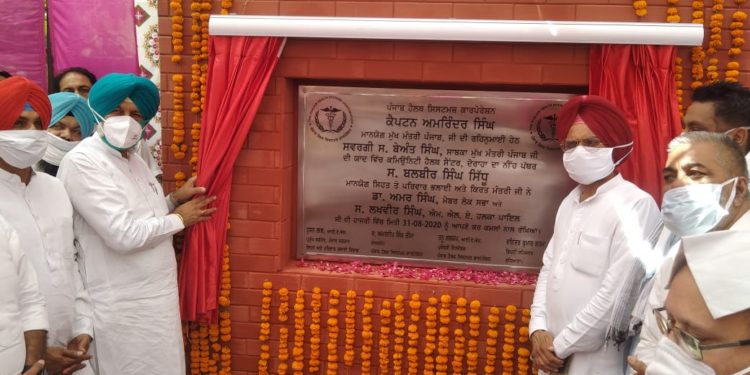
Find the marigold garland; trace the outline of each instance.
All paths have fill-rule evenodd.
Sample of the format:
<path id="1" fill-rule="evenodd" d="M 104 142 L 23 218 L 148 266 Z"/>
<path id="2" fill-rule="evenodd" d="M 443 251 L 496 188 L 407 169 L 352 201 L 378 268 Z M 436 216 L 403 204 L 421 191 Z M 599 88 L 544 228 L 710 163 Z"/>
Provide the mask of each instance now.
<path id="1" fill-rule="evenodd" d="M 497 349 L 499 333 L 497 328 L 498 328 L 500 320 L 499 316 L 500 310 L 497 306 L 492 306 L 487 317 L 488 321 L 488 328 L 486 334 L 486 364 L 484 370 L 486 375 L 494 374 L 495 372 L 497 357 Z"/>
<path id="2" fill-rule="evenodd" d="M 666 22 L 671 23 L 679 23 L 680 21 L 679 11 L 677 7 L 679 0 L 667 0 L 668 7 L 667 8 L 666 12 L 667 16 L 666 18 Z"/>
<path id="3" fill-rule="evenodd" d="M 435 368 L 435 357 L 437 346 L 436 342 L 438 313 L 437 305 L 439 301 L 434 297 L 428 297 L 428 307 L 426 308 L 425 321 L 425 325 L 426 329 L 425 333 L 424 356 L 424 368 L 423 375 L 433 375 Z"/>
<path id="4" fill-rule="evenodd" d="M 380 328 L 378 345 L 379 359 L 379 375 L 389 375 L 389 354 L 390 336 L 391 330 L 390 325 L 392 320 L 391 318 L 392 314 L 390 301 L 384 300 L 381 305 L 381 308 L 379 312 L 380 318 Z"/>
<path id="5" fill-rule="evenodd" d="M 351 366 L 353 364 L 354 356 L 355 329 L 356 303 L 356 292 L 350 289 L 347 293 L 345 327 L 346 330 L 345 335 L 345 345 L 344 362 L 347 366 Z"/>
<path id="6" fill-rule="evenodd" d="M 394 317 L 394 338 L 393 340 L 394 344 L 392 358 L 392 375 L 401 375 L 403 366 L 403 356 L 406 330 L 404 296 L 400 294 L 395 297 L 393 305 L 395 314 Z"/>
<path id="7" fill-rule="evenodd" d="M 480 323 L 480 314 L 481 302 L 473 299 L 469 305 L 470 309 L 469 324 L 469 338 L 466 357 L 467 357 L 467 375 L 476 375 L 478 370 L 478 343 Z"/>
<path id="8" fill-rule="evenodd" d="M 684 114 L 684 108 L 683 103 L 684 99 L 683 82 L 683 76 L 682 57 L 675 57 L 674 70 L 673 76 L 675 81 L 675 92 L 678 104 L 678 109 L 682 117 Z"/>
<path id="9" fill-rule="evenodd" d="M 320 288 L 314 286 L 311 296 L 311 300 L 310 304 L 312 312 L 311 313 L 311 323 L 309 327 L 310 331 L 310 357 L 308 363 L 308 373 L 315 373 L 319 371 L 320 367 L 320 354 L 321 332 L 321 306 L 322 297 Z"/>
<path id="10" fill-rule="evenodd" d="M 529 361 L 530 353 L 528 347 L 519 347 L 517 350 L 517 375 L 528 375 L 529 366 Z M 529 340 L 529 330 L 527 325 L 521 325 L 518 330 L 518 340 L 520 344 L 527 344 Z"/>
<path id="11" fill-rule="evenodd" d="M 456 299 L 455 317 L 455 321 L 460 325 L 453 331 L 454 341 L 453 351 L 454 355 L 451 364 L 452 371 L 459 374 L 463 372 L 463 364 L 465 353 L 465 337 L 463 327 L 467 319 L 466 316 L 466 307 L 468 302 L 463 296 Z"/>
<path id="12" fill-rule="evenodd" d="M 230 14 L 231 9 L 234 3 L 230 0 L 222 0 L 220 4 L 221 9 L 219 14 L 226 15 Z"/>
<path id="13" fill-rule="evenodd" d="M 183 26 L 184 18 L 183 16 L 182 1 L 174 0 L 169 2 L 172 13 L 171 21 L 172 23 L 172 37 L 171 42 L 172 46 L 172 50 L 174 54 L 171 59 L 173 63 L 180 63 L 182 59 L 180 54 L 184 51 L 183 39 Z"/>
<path id="14" fill-rule="evenodd" d="M 635 12 L 636 16 L 640 17 L 644 17 L 647 13 L 647 2 L 644 0 L 634 0 L 632 4 L 633 7 Z"/>
<path id="15" fill-rule="evenodd" d="M 374 294 L 370 289 L 364 292 L 364 300 L 363 307 L 361 311 L 362 319 L 362 331 L 361 335 L 362 339 L 362 344 L 360 356 L 361 358 L 361 375 L 369 375 L 371 372 L 372 349 L 374 341 L 373 336 L 372 311 L 374 307 Z"/>
<path id="16" fill-rule="evenodd" d="M 420 320 L 421 312 L 421 304 L 420 295 L 415 293 L 411 295 L 409 303 L 410 311 L 410 323 L 407 329 L 408 333 L 408 347 L 407 351 L 408 365 L 408 375 L 414 375 L 418 374 L 419 361 L 418 360 L 418 348 L 420 335 L 418 328 L 418 324 Z"/>
<path id="17" fill-rule="evenodd" d="M 440 297 L 439 319 L 440 323 L 438 341 L 438 354 L 435 359 L 436 365 L 436 375 L 447 375 L 448 367 L 449 342 L 450 340 L 449 336 L 450 330 L 448 326 L 450 324 L 451 320 L 450 316 L 451 312 L 450 308 L 452 299 L 450 295 L 445 294 Z"/>
<path id="18" fill-rule="evenodd" d="M 706 57 L 706 54 L 702 45 L 691 48 L 691 54 L 692 68 L 691 70 L 693 81 L 690 88 L 695 89 L 703 84 L 704 73 L 703 64 Z M 692 1 L 692 23 L 704 24 L 704 5 L 703 1 L 697 0 Z"/>
<path id="19" fill-rule="evenodd" d="M 305 328 L 305 305 L 304 290 L 298 289 L 296 293 L 294 308 L 294 326 L 295 330 L 294 343 L 292 354 L 293 359 L 292 364 L 292 370 L 294 375 L 304 375 L 304 350 Z"/>
<path id="20" fill-rule="evenodd" d="M 725 81 L 738 82 L 740 73 L 739 70 L 740 64 L 737 58 L 742 52 L 742 47 L 744 44 L 744 23 L 747 19 L 747 15 L 744 11 L 738 10 L 732 14 L 732 21 L 730 25 L 731 47 L 728 52 L 728 55 L 730 60 L 727 64 L 725 74 Z M 744 2 L 744 0 L 739 1 L 735 0 L 738 6 Z"/>
<path id="21" fill-rule="evenodd" d="M 339 321 L 338 317 L 339 313 L 340 294 L 338 290 L 333 289 L 329 291 L 328 308 L 328 315 L 329 317 L 327 321 L 328 332 L 327 355 L 327 364 L 326 371 L 328 375 L 333 375 L 337 374 L 338 366 L 338 345 L 339 325 Z"/>
<path id="22" fill-rule="evenodd" d="M 279 329 L 279 343 L 278 358 L 277 373 L 280 375 L 286 375 L 289 367 L 287 362 L 289 358 L 288 342 L 289 330 L 287 326 L 281 325 Z M 289 303 L 289 292 L 287 288 L 282 288 L 278 290 L 279 298 L 279 304 L 277 316 L 279 322 L 284 323 L 288 321 Z"/>
<path id="23" fill-rule="evenodd" d="M 269 344 L 271 328 L 270 327 L 271 297 L 273 293 L 272 288 L 272 282 L 266 280 L 262 285 L 262 292 L 261 313 L 260 317 L 261 325 L 259 337 L 260 348 L 261 348 L 259 361 L 258 362 L 258 371 L 260 375 L 268 375 L 268 362 L 270 359 L 270 348 Z"/>
<path id="24" fill-rule="evenodd" d="M 502 364 L 504 373 L 512 374 L 514 361 L 513 362 L 515 351 L 515 335 L 516 327 L 515 323 L 517 318 L 517 307 L 514 305 L 507 305 L 505 311 L 505 315 L 506 323 L 504 327 L 503 353 L 502 358 Z"/>

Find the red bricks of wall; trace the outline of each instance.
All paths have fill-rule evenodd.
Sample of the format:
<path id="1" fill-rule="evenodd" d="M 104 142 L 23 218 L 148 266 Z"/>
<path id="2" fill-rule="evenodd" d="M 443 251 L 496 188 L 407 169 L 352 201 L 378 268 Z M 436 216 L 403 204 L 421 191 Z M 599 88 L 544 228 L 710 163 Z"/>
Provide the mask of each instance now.
<path id="1" fill-rule="evenodd" d="M 530 45 L 526 44 L 290 39 L 287 43 L 259 110 L 248 138 L 235 164 L 231 198 L 229 243 L 232 263 L 233 361 L 234 374 L 256 374 L 259 348 L 257 339 L 260 319 L 261 285 L 264 280 L 272 280 L 275 288 L 304 289 L 309 293 L 316 285 L 326 292 L 333 287 L 343 292 L 354 288 L 359 294 L 371 288 L 379 298 L 417 292 L 425 297 L 445 293 L 479 299 L 486 305 L 530 305 L 534 287 L 493 287 L 464 283 L 445 283 L 385 279 L 378 277 L 328 274 L 294 267 L 294 244 L 296 201 L 296 141 L 297 137 L 296 90 L 300 81 L 346 85 L 488 89 L 517 88 L 584 92 L 588 79 L 588 47 L 580 45 Z M 307 1 L 235 0 L 233 11 L 240 14 L 319 16 L 457 18 L 613 21 L 637 21 L 630 0 L 563 0 L 499 1 L 487 0 L 383 1 Z M 160 1 L 160 37 L 162 81 L 162 114 L 164 133 L 164 178 L 167 189 L 173 188 L 175 171 L 187 169 L 184 163 L 173 159 L 168 149 L 171 139 L 172 90 L 171 73 L 190 74 L 189 56 L 181 65 L 172 63 L 170 12 L 167 1 Z M 664 22 L 666 5 L 650 1 L 649 13 L 642 21 Z M 680 52 L 684 59 L 685 75 L 689 79 L 689 49 Z M 679 8 L 683 20 L 690 20 L 690 2 Z M 186 17 L 185 45 L 190 46 L 190 19 Z M 191 124 L 193 115 L 188 111 L 185 124 Z M 182 0 L 188 15 L 190 0 Z M 744 53 L 742 67 L 750 65 Z M 219 8 L 219 2 L 214 0 L 214 10 Z M 273 312 L 278 302 L 275 294 Z"/>

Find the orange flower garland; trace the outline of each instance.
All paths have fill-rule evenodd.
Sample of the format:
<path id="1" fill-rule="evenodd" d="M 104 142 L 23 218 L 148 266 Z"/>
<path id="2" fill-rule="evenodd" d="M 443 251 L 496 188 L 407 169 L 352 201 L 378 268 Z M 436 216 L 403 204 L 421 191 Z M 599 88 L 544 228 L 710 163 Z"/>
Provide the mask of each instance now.
<path id="1" fill-rule="evenodd" d="M 410 312 L 410 323 L 407 329 L 408 333 L 408 347 L 407 351 L 408 365 L 408 375 L 417 375 L 419 366 L 418 357 L 418 347 L 420 335 L 418 329 L 418 324 L 420 320 L 421 310 L 421 302 L 419 294 L 411 294 L 411 298 L 409 302 Z"/>
<path id="2" fill-rule="evenodd" d="M 171 19 L 172 23 L 172 37 L 171 41 L 172 45 L 172 49 L 174 54 L 171 59 L 175 63 L 180 63 L 182 59 L 180 54 L 184 51 L 183 39 L 183 24 L 184 20 L 182 6 L 182 2 L 178 0 L 172 0 L 169 4 L 173 14 Z"/>
<path id="3" fill-rule="evenodd" d="M 283 325 L 279 329 L 279 345 L 278 358 L 277 373 L 280 375 L 286 375 L 288 368 L 288 364 L 287 362 L 289 358 L 288 344 L 289 330 L 287 326 Z M 278 319 L 281 323 L 288 321 L 289 303 L 289 292 L 287 288 L 281 288 L 278 292 L 279 296 Z"/>
<path id="4" fill-rule="evenodd" d="M 261 308 L 261 325 L 259 339 L 261 351 L 258 363 L 258 371 L 260 375 L 268 375 L 268 362 L 270 359 L 270 348 L 269 344 L 271 328 L 270 327 L 271 297 L 273 293 L 272 288 L 272 282 L 266 280 L 263 284 Z"/>
<path id="5" fill-rule="evenodd" d="M 741 48 L 744 44 L 744 23 L 747 19 L 747 15 L 744 11 L 738 10 L 732 14 L 732 21 L 730 25 L 730 34 L 732 37 L 731 47 L 728 52 L 728 54 L 730 61 L 727 63 L 725 75 L 725 81 L 738 82 L 739 78 L 739 72 L 740 64 L 736 59 L 742 52 Z M 734 0 L 737 5 L 744 3 L 744 0 Z"/>
<path id="6" fill-rule="evenodd" d="M 676 96 L 678 104 L 678 109 L 681 116 L 684 115 L 683 98 L 684 94 L 683 87 L 683 76 L 682 57 L 675 57 L 674 72 L 674 77 L 676 90 L 675 91 Z"/>
<path id="7" fill-rule="evenodd" d="M 339 311 L 338 306 L 340 302 L 340 292 L 334 289 L 329 292 L 328 307 L 329 307 L 328 314 L 329 317 L 327 321 L 328 330 L 327 357 L 327 375 L 333 375 L 337 374 L 338 366 L 338 349 L 339 319 L 338 320 Z"/>
<path id="8" fill-rule="evenodd" d="M 495 366 L 497 359 L 497 348 L 499 333 L 497 328 L 498 328 L 500 320 L 499 315 L 499 308 L 495 306 L 490 308 L 488 316 L 488 327 L 486 335 L 486 364 L 484 370 L 487 375 L 495 373 Z"/>
<path id="9" fill-rule="evenodd" d="M 320 368 L 320 354 L 321 332 L 321 313 L 320 311 L 322 303 L 321 304 L 322 299 L 320 287 L 314 287 L 312 292 L 310 305 L 312 309 L 311 315 L 310 334 L 310 358 L 308 362 L 308 371 L 312 373 L 318 372 Z"/>
<path id="10" fill-rule="evenodd" d="M 230 347 L 231 335 L 231 313 L 229 309 L 231 293 L 231 282 L 230 255 L 229 246 L 225 244 L 222 263 L 222 267 L 219 302 L 219 314 L 220 352 L 219 356 L 221 367 L 220 375 L 231 375 L 231 351 Z M 227 232 L 232 227 L 227 224 Z"/>
<path id="11" fill-rule="evenodd" d="M 391 315 L 392 314 L 390 301 L 384 300 L 381 305 L 381 308 L 379 312 L 380 318 L 380 332 L 378 345 L 379 349 L 379 365 L 380 375 L 385 375 L 389 374 L 389 356 L 390 334 Z"/>
<path id="12" fill-rule="evenodd" d="M 373 341 L 374 343 L 372 328 L 373 330 L 372 318 L 371 314 L 374 306 L 374 294 L 370 289 L 364 292 L 364 303 L 361 311 L 362 319 L 362 331 L 361 335 L 362 339 L 362 344 L 360 358 L 361 356 L 361 375 L 369 375 L 371 372 L 371 364 Z"/>
<path id="13" fill-rule="evenodd" d="M 394 300 L 394 309 L 395 313 L 394 320 L 394 345 L 392 357 L 393 359 L 393 366 L 392 375 L 401 375 L 403 366 L 403 356 L 406 331 L 404 297 L 405 296 L 398 294 Z"/>
<path id="14" fill-rule="evenodd" d="M 184 144 L 185 128 L 185 124 L 183 100 L 182 94 L 177 95 L 178 91 L 181 93 L 184 89 L 184 76 L 181 74 L 173 74 L 172 79 L 175 89 L 175 93 L 173 96 L 173 107 L 172 122 L 173 134 L 172 143 L 170 146 L 170 150 L 176 160 L 181 160 L 185 158 L 185 152 L 188 147 Z M 186 179 L 185 172 L 179 171 L 174 174 L 176 187 L 179 188 L 185 183 Z"/>
<path id="15" fill-rule="evenodd" d="M 454 344 L 453 351 L 454 355 L 451 364 L 453 373 L 462 373 L 463 367 L 463 363 L 465 352 L 465 339 L 463 325 L 466 321 L 466 308 L 468 301 L 463 297 L 459 297 L 456 301 L 455 316 L 455 320 L 460 326 L 455 329 L 453 333 L 454 337 Z"/>
<path id="16" fill-rule="evenodd" d="M 469 324 L 469 338 L 466 357 L 467 357 L 467 375 L 476 375 L 478 370 L 478 344 L 480 321 L 480 316 L 479 316 L 481 305 L 480 301 L 474 299 L 469 305 L 470 309 Z"/>
<path id="17" fill-rule="evenodd" d="M 304 375 L 304 349 L 305 327 L 305 313 L 304 311 L 305 307 L 304 290 L 301 289 L 296 291 L 296 297 L 294 307 L 294 326 L 295 330 L 294 343 L 292 354 L 293 358 L 292 365 L 293 375 Z"/>
<path id="18" fill-rule="evenodd" d="M 647 13 L 647 2 L 644 0 L 636 0 L 632 3 L 636 16 L 640 17 L 644 17 Z"/>
<path id="19" fill-rule="evenodd" d="M 668 7 L 666 13 L 667 13 L 666 22 L 671 23 L 679 23 L 680 21 L 679 11 L 677 7 L 679 0 L 667 0 Z"/>
<path id="20" fill-rule="evenodd" d="M 692 69 L 691 69 L 693 81 L 690 88 L 695 89 L 703 84 L 702 80 L 704 77 L 703 63 L 705 59 L 706 55 L 702 45 L 691 48 L 691 53 Z M 692 3 L 693 12 L 692 13 L 692 23 L 703 24 L 704 22 L 704 12 L 703 14 L 704 5 L 703 1 L 695 0 Z"/>
<path id="21" fill-rule="evenodd" d="M 437 348 L 436 342 L 437 326 L 437 307 L 438 300 L 434 297 L 428 297 L 428 307 L 426 308 L 425 323 L 426 328 L 424 350 L 424 375 L 434 375 L 435 361 L 434 355 Z"/>
<path id="22" fill-rule="evenodd" d="M 220 14 L 224 15 L 228 15 L 233 5 L 232 1 L 230 0 L 222 0 L 220 5 L 221 7 Z"/>
<path id="23" fill-rule="evenodd" d="M 530 353 L 528 348 L 524 347 L 517 348 L 517 375 L 528 375 Z M 529 331 L 528 326 L 522 324 L 518 331 L 518 339 L 519 343 L 524 344 L 528 343 L 529 339 Z"/>
<path id="24" fill-rule="evenodd" d="M 441 306 L 439 312 L 439 316 L 440 324 L 438 340 L 438 354 L 435 361 L 436 363 L 436 375 L 447 375 L 448 365 L 449 343 L 450 340 L 449 335 L 450 331 L 449 326 L 451 320 L 450 317 L 450 308 L 452 299 L 450 295 L 445 294 L 440 297 L 440 302 Z"/>
<path id="25" fill-rule="evenodd" d="M 345 346 L 344 363 L 348 366 L 352 365 L 354 358 L 355 327 L 356 301 L 356 292 L 350 289 L 347 293 L 345 327 L 346 330 L 345 335 Z"/>
<path id="26" fill-rule="evenodd" d="M 515 353 L 515 325 L 517 309 L 516 305 L 509 305 L 505 307 L 506 313 L 505 315 L 506 323 L 504 327 L 503 353 L 502 360 L 503 371 L 510 374 L 513 370 L 513 357 Z"/>

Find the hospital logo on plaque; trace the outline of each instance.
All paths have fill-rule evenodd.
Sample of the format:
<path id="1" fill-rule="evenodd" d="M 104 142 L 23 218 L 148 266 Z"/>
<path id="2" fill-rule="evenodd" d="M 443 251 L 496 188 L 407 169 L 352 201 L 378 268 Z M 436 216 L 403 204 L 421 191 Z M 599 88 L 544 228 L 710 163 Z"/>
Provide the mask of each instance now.
<path id="1" fill-rule="evenodd" d="M 562 107 L 562 104 L 555 103 L 551 104 L 548 104 L 542 107 L 537 111 L 532 120 L 530 125 L 529 132 L 533 141 L 539 146 L 548 150 L 556 150 L 561 148 L 559 142 L 555 137 L 555 130 L 558 110 Z"/>
<path id="2" fill-rule="evenodd" d="M 333 96 L 327 96 L 317 101 L 310 110 L 308 121 L 308 125 L 311 131 L 320 139 L 332 142 L 337 141 L 345 137 L 351 132 L 353 125 L 353 117 L 350 108 L 344 101 L 337 97 Z"/>

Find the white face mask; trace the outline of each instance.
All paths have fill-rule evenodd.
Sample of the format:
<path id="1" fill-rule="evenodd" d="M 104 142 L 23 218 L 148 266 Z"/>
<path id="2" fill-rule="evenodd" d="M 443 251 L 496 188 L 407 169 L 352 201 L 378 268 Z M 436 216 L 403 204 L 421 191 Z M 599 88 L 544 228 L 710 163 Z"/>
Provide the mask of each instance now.
<path id="1" fill-rule="evenodd" d="M 113 116 L 106 119 L 103 124 L 99 124 L 99 130 L 101 131 L 104 142 L 110 147 L 118 151 L 126 151 L 134 147 L 143 136 L 144 131 L 142 126 L 130 116 Z"/>
<path id="2" fill-rule="evenodd" d="M 615 166 L 621 162 L 631 151 L 615 163 L 612 160 L 613 149 L 631 146 L 632 142 L 625 145 L 616 146 L 611 148 L 603 148 L 579 146 L 564 152 L 563 159 L 564 166 L 570 177 L 579 184 L 588 185 L 604 178 L 611 174 L 614 170 Z"/>
<path id="3" fill-rule="evenodd" d="M 47 132 L 47 138 L 48 146 L 42 160 L 52 165 L 59 166 L 63 157 L 78 144 L 81 142 L 77 141 L 68 141 L 57 136 L 51 133 Z"/>
<path id="4" fill-rule="evenodd" d="M 663 196 L 662 213 L 664 225 L 672 232 L 680 237 L 705 233 L 714 228 L 729 213 L 728 209 L 734 200 L 736 191 L 736 185 L 737 177 L 720 184 L 697 184 L 682 186 L 668 190 Z M 721 194 L 724 186 L 732 182 L 732 191 L 723 208 L 720 204 Z"/>
<path id="5" fill-rule="evenodd" d="M 647 367 L 646 375 L 668 375 L 681 374 L 700 375 L 704 374 L 709 375 L 715 375 L 715 371 L 703 362 L 694 359 L 686 352 L 666 336 L 662 336 L 658 343 L 654 359 Z"/>
<path id="6" fill-rule="evenodd" d="M 47 148 L 46 131 L 42 130 L 7 130 L 5 131 L 0 131 L 0 158 L 12 166 L 21 169 L 27 168 L 32 166 L 41 160 Z"/>

